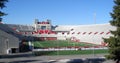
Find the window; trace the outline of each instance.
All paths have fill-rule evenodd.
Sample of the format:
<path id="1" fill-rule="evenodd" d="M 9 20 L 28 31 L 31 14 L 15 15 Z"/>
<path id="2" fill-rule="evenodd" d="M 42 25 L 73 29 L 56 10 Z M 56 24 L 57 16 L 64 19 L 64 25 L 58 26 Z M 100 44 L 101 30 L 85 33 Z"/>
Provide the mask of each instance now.
<path id="1" fill-rule="evenodd" d="M 41 26 L 42 31 L 43 30 L 46 30 L 46 26 Z"/>

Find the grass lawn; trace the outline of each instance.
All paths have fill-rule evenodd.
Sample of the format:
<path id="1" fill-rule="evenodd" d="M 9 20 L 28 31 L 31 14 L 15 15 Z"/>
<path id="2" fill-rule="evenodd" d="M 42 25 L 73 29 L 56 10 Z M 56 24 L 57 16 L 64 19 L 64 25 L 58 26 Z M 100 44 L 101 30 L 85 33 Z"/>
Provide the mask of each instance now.
<path id="1" fill-rule="evenodd" d="M 33 53 L 37 56 L 42 55 L 78 55 L 89 54 L 93 54 L 93 50 L 75 50 L 77 51 L 73 50 L 68 50 L 70 51 L 67 50 L 65 51 L 43 51 L 35 52 Z M 94 50 L 94 54 L 99 54 L 108 53 L 108 50 Z"/>
<path id="2" fill-rule="evenodd" d="M 62 40 L 57 40 L 55 41 L 40 41 L 32 42 L 34 45 L 34 47 L 49 48 L 50 47 L 74 47 L 74 46 L 78 47 L 89 46 L 93 46 L 93 44 L 91 44 L 80 42 L 75 42 Z"/>

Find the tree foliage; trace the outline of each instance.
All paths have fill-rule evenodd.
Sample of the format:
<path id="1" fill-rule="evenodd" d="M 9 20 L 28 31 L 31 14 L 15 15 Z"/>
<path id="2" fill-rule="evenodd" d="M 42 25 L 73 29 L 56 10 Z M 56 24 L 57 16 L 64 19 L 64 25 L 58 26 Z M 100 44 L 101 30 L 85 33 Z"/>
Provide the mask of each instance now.
<path id="1" fill-rule="evenodd" d="M 113 10 L 114 11 L 110 13 L 110 14 L 112 18 L 112 20 L 110 22 L 111 25 L 116 27 L 116 30 L 115 31 L 111 31 L 111 33 L 113 36 L 109 37 L 111 38 L 105 39 L 103 40 L 108 43 L 109 53 L 110 54 L 106 56 L 108 57 L 106 58 L 111 59 L 115 61 L 117 62 L 115 63 L 119 63 L 120 61 L 120 0 L 114 0 L 115 6 L 114 4 Z"/>
<path id="2" fill-rule="evenodd" d="M 0 0 L 0 9 L 3 9 L 5 6 L 6 8 L 5 3 L 9 1 L 7 0 Z M 5 13 L 0 10 L 0 21 L 1 23 L 2 19 L 1 17 L 7 14 L 5 14 Z"/>

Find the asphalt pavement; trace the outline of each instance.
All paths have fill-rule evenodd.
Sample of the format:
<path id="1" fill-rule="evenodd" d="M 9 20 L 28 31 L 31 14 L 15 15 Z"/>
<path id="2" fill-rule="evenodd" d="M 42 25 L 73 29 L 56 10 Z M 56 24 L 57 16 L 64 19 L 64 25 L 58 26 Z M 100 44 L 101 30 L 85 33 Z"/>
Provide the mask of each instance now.
<path id="1" fill-rule="evenodd" d="M 21 53 L 6 55 L 7 56 L 3 55 L 5 56 L 0 56 L 0 63 L 113 63 L 113 61 L 111 60 L 107 60 L 103 57 L 107 54 L 98 54 L 92 55 L 94 54 L 86 55 L 62 55 L 48 56 L 35 56 L 30 52 L 28 53 Z M 97 61 L 94 61 L 95 60 Z"/>

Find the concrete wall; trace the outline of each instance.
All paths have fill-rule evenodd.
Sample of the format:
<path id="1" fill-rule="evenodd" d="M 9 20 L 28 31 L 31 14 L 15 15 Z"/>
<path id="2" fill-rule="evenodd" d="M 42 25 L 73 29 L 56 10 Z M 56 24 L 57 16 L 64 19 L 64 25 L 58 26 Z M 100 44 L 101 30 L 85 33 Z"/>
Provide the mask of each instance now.
<path id="1" fill-rule="evenodd" d="M 8 54 L 8 51 L 6 50 L 13 48 L 19 48 L 19 39 L 15 37 L 14 36 L 7 33 L 1 30 L 0 31 L 0 55 L 3 54 Z"/>

